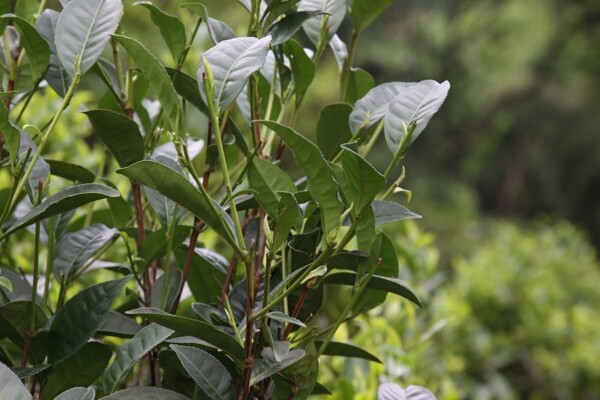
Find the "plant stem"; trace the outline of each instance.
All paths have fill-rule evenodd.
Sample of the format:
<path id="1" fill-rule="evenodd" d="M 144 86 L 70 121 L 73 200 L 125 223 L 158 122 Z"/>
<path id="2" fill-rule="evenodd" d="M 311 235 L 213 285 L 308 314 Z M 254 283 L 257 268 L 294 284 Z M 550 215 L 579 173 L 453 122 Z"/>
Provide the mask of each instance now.
<path id="1" fill-rule="evenodd" d="M 359 31 L 353 29 L 350 48 L 348 55 L 344 63 L 342 73 L 340 88 L 340 101 L 344 102 L 347 94 L 350 75 L 351 70 L 354 60 L 358 41 Z"/>
<path id="2" fill-rule="evenodd" d="M 47 251 L 46 268 L 45 275 L 44 290 L 42 300 L 42 305 L 44 308 L 47 307 L 47 303 L 49 294 L 49 287 L 53 269 L 54 253 L 54 235 L 53 218 L 49 218 L 47 227 L 48 235 Z"/>

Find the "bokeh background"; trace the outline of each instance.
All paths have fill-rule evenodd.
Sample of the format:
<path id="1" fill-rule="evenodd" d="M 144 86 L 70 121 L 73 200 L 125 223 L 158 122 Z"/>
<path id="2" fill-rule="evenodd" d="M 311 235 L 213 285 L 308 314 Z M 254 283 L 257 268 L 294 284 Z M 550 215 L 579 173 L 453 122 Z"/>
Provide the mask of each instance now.
<path id="1" fill-rule="evenodd" d="M 372 399 L 381 380 L 426 386 L 442 399 L 600 399 L 600 266 L 597 256 L 600 238 L 600 0 L 399 0 L 360 37 L 356 65 L 371 73 L 378 84 L 390 81 L 448 80 L 453 84 L 446 103 L 411 149 L 406 161 L 407 179 L 403 186 L 413 192 L 409 207 L 424 216 L 423 220 L 390 226 L 388 230 L 402 256 L 402 277 L 419 291 L 426 306 L 420 310 L 396 298 L 339 331 L 338 341 L 354 334 L 353 342 L 379 356 L 382 364 L 326 358 L 321 366 L 321 381 L 337 399 Z M 333 56 L 326 52 L 308 99 L 317 99 L 304 107 L 297 129 L 310 137 L 323 104 L 336 101 L 339 92 Z M 243 35 L 248 16 L 235 0 L 205 0 L 209 13 Z M 132 36 L 156 35 L 155 51 L 169 55 L 143 8 L 130 6 L 124 24 Z M 153 3 L 174 14 L 186 15 L 179 7 L 184 1 L 157 0 Z M 382 142 L 373 161 L 383 170 L 390 153 Z M 347 42 L 351 36 L 350 23 L 343 24 L 338 35 Z M 209 43 L 200 39 L 193 51 L 198 55 Z M 329 302 L 332 315 L 344 300 Z M 189 65 L 192 74 L 198 65 Z"/>

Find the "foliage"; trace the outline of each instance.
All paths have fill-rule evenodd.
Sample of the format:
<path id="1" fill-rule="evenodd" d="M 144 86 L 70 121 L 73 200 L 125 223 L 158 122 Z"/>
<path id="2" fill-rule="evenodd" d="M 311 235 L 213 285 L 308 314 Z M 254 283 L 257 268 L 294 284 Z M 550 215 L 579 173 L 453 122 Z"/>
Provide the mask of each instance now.
<path id="1" fill-rule="evenodd" d="M 211 18 L 202 3 L 186 4 L 172 16 L 146 0 L 131 7 L 144 10 L 164 40 L 165 48 L 157 51 L 153 40 L 128 35 L 127 16 L 131 9 L 118 0 L 61 0 L 62 11 L 46 10 L 45 1 L 17 0 L 2 10 L 2 104 L 0 108 L 0 243 L 2 247 L 0 293 L 0 382 L 21 398 L 61 399 L 124 398 L 300 399 L 327 391 L 317 381 L 321 355 L 339 355 L 377 361 L 375 356 L 350 344 L 331 341 L 339 327 L 384 302 L 389 292 L 421 306 L 417 293 L 401 279 L 397 251 L 382 225 L 421 217 L 391 199 L 405 177 L 397 172 L 407 151 L 444 102 L 450 87 L 448 81 L 392 82 L 376 86 L 368 72 L 353 68 L 359 34 L 393 2 L 358 2 L 350 14 L 347 0 L 239 1 L 248 11 L 246 36 L 238 37 L 224 22 Z M 323 55 L 330 48 L 339 64 L 340 102 L 323 107 L 315 135 L 298 134 L 296 124 Z M 381 172 L 366 160 L 382 133 L 390 150 L 386 168 Z M 381 387 L 379 396 L 434 397 L 422 388 L 391 385 Z M 324 306 L 324 293 L 346 296 L 344 308 L 333 313 Z M 335 33 L 345 19 L 355 26 L 349 46 Z M 197 48 L 196 36 L 203 24 L 212 43 Z M 288 172 L 297 168 L 303 176 L 294 182 Z M 305 49 L 301 28 L 312 44 Z"/>

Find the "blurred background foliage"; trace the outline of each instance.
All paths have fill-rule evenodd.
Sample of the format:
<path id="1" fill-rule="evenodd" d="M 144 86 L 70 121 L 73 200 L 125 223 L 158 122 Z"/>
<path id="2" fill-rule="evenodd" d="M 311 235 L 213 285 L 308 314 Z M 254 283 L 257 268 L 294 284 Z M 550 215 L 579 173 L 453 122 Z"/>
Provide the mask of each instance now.
<path id="1" fill-rule="evenodd" d="M 600 51 L 600 2 L 595 0 L 398 0 L 360 38 L 356 64 L 371 73 L 378 84 L 389 81 L 449 80 L 453 87 L 444 106 L 408 154 L 406 188 L 413 192 L 410 208 L 425 216 L 419 223 L 396 224 L 388 231 L 401 254 L 402 277 L 424 298 L 424 310 L 390 297 L 386 303 L 341 329 L 336 339 L 344 341 L 350 332 L 355 332 L 355 344 L 377 354 L 382 364 L 326 358 L 319 378 L 332 392 L 335 399 L 372 399 L 381 378 L 404 384 L 418 384 L 428 387 L 441 399 L 600 399 L 600 320 L 597 309 L 600 302 L 600 271 L 596 253 L 600 242 Z M 326 54 L 301 116 L 297 130 L 311 136 L 323 105 L 338 99 L 338 82 L 331 77 L 336 66 L 331 54 Z M 61 139 L 74 144 L 60 148 L 86 156 L 92 169 L 102 154 L 88 136 L 92 133 L 87 121 L 72 107 L 62 120 L 71 127 Z M 240 35 L 244 35 L 248 15 L 236 1 L 205 0 L 210 16 L 224 21 Z M 125 2 L 129 9 L 124 20 L 128 34 L 139 37 L 156 34 L 145 10 Z M 184 19 L 191 17 L 178 7 L 185 1 L 155 0 L 156 5 Z M 209 43 L 204 32 L 189 59 L 196 60 Z M 389 160 L 384 143 L 380 143 L 382 156 L 372 161 L 382 170 Z M 153 50 L 164 51 L 164 60 L 170 60 L 167 48 L 158 39 Z M 338 34 L 348 42 L 351 26 L 346 22 Z M 48 93 L 47 102 L 31 109 L 42 110 L 56 100 Z M 76 102 L 89 103 L 91 94 L 81 94 Z M 198 65 L 191 63 L 184 68 L 193 75 Z M 50 116 L 39 113 L 26 118 L 30 121 Z M 86 138 L 89 149 L 78 148 L 82 143 L 75 138 Z M 344 299 L 331 299 L 333 308 Z M 58 0 L 47 3 L 58 8 Z"/>

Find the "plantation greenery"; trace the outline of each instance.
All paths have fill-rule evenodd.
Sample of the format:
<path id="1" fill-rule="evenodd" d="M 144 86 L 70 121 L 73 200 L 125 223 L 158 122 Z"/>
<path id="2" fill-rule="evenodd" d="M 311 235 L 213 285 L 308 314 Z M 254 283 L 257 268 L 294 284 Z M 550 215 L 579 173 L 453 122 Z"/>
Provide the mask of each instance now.
<path id="1" fill-rule="evenodd" d="M 338 328 L 383 303 L 389 293 L 421 306 L 419 295 L 399 277 L 399 259 L 394 242 L 381 227 L 420 217 L 403 205 L 404 156 L 446 99 L 451 84 L 433 81 L 376 83 L 368 72 L 353 67 L 360 35 L 394 0 L 289 0 L 222 2 L 247 9 L 244 28 L 213 19 L 203 3 L 182 3 L 177 15 L 167 14 L 148 0 L 125 8 L 120 0 L 60 0 L 60 11 L 47 8 L 45 0 L 19 0 L 0 4 L 2 99 L 0 110 L 0 398 L 39 399 L 302 399 L 327 392 L 336 382 L 318 381 L 320 358 L 325 355 L 379 361 L 364 348 L 333 340 Z M 295 128 L 324 53 L 332 52 L 338 64 L 339 97 L 320 111 L 315 132 L 299 133 Z M 132 38 L 124 22 L 130 8 L 143 9 L 163 39 L 163 50 L 155 51 L 157 37 Z M 389 381 L 378 387 L 379 399 L 435 398 L 426 388 Z M 386 169 L 379 171 L 366 160 L 378 139 L 388 146 Z M 343 308 L 332 315 L 324 309 L 329 296 L 344 296 Z M 344 19 L 353 26 L 350 39 L 335 34 Z"/>

